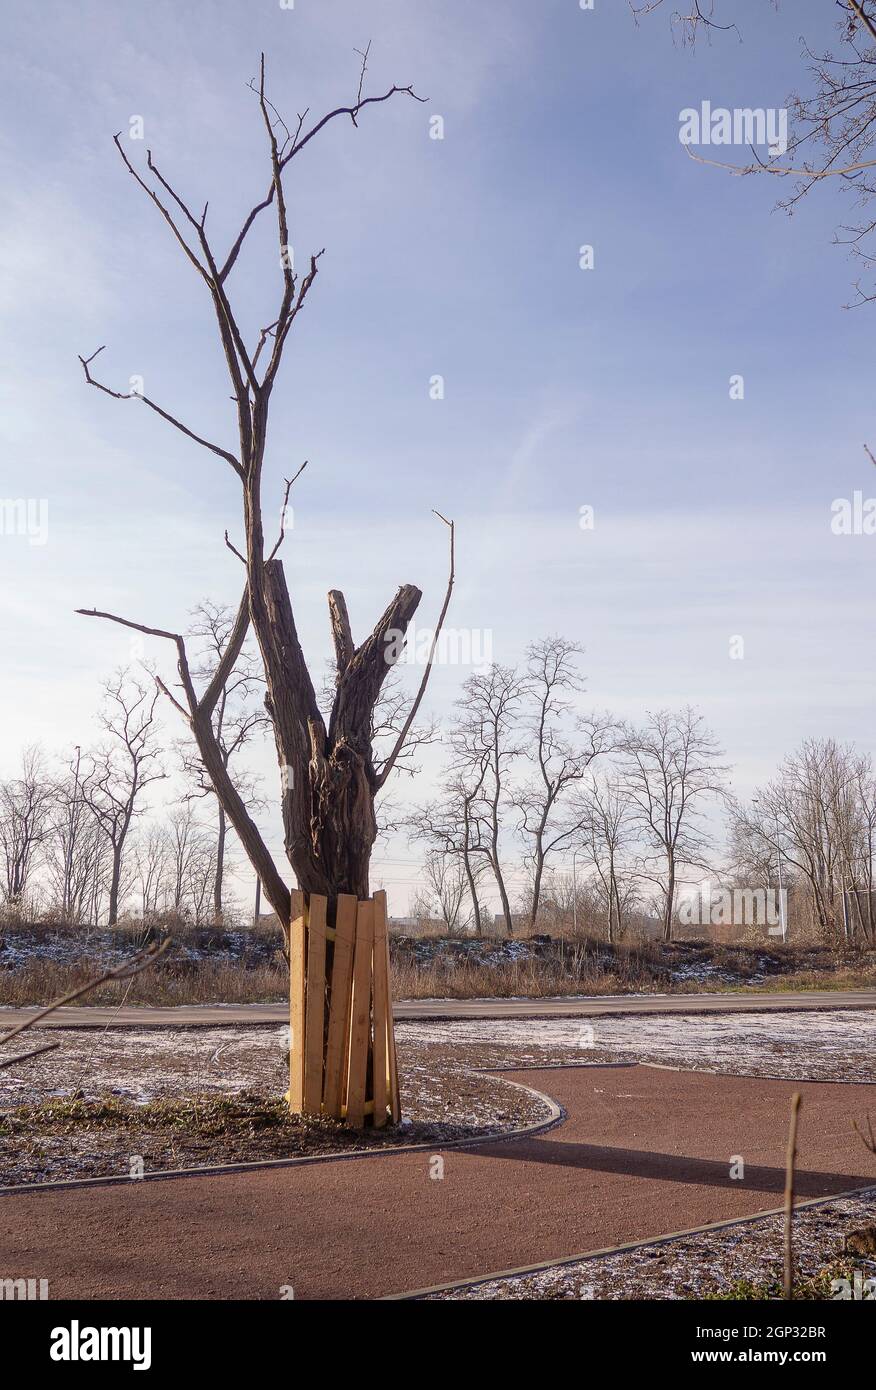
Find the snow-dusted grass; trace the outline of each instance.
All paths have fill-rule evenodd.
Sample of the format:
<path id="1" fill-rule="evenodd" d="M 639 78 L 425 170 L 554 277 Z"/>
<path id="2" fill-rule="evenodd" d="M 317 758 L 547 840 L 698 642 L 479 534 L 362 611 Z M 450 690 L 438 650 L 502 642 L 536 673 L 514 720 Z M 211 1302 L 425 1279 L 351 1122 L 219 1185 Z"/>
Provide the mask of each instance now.
<path id="1" fill-rule="evenodd" d="M 605 1054 L 622 1059 L 653 1061 L 683 1068 L 763 1076 L 788 1076 L 815 1079 L 875 1080 L 876 1008 L 871 1010 L 710 1015 L 651 1015 L 642 1017 L 460 1020 L 397 1023 L 397 1036 L 401 1039 L 446 1046 L 501 1049 L 524 1066 L 595 1058 Z"/>
<path id="2" fill-rule="evenodd" d="M 426 1100 L 430 1093 L 430 1065 L 441 1071 L 448 1060 L 456 1067 L 529 1067 L 599 1060 L 647 1060 L 678 1067 L 749 1075 L 869 1081 L 875 1079 L 872 1059 L 876 1050 L 876 1009 L 872 1010 L 730 1015 L 678 1015 L 601 1018 L 508 1019 L 399 1022 L 396 1026 L 398 1044 L 411 1076 L 410 1089 Z M 282 1026 L 253 1026 L 88 1030 L 53 1030 L 51 1037 L 62 1045 L 58 1051 L 0 1072 L 0 1109 L 82 1090 L 87 1097 L 107 1093 L 142 1103 L 165 1096 L 192 1094 L 229 1094 L 254 1088 L 270 1092 L 284 1090 L 288 1030 Z"/>

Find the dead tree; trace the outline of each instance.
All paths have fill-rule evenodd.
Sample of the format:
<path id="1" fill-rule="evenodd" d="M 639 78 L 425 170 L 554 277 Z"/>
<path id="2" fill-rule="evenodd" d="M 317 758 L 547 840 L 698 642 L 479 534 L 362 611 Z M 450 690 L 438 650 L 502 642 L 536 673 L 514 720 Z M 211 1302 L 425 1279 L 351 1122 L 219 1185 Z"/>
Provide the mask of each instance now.
<path id="1" fill-rule="evenodd" d="M 97 610 L 80 610 L 174 643 L 182 694 L 179 700 L 162 681 L 161 688 L 188 723 L 211 783 L 284 929 L 291 930 L 291 894 L 224 763 L 213 725 L 215 708 L 251 625 L 261 654 L 278 761 L 285 851 L 301 890 L 328 898 L 328 923 L 332 927 L 339 894 L 369 897 L 369 862 L 376 833 L 375 798 L 395 767 L 424 695 L 453 585 L 453 524 L 446 520 L 450 535 L 450 573 L 445 598 L 420 684 L 396 741 L 377 771 L 371 754 L 372 713 L 388 671 L 400 654 L 405 634 L 422 596 L 413 584 L 402 584 L 369 635 L 357 644 L 343 593 L 332 589 L 327 598 L 336 659 L 336 690 L 328 719 L 323 717 L 299 639 L 280 552 L 285 533 L 286 506 L 296 475 L 287 479 L 277 538 L 266 544 L 262 510 L 262 480 L 272 397 L 291 330 L 309 299 L 323 251 L 311 255 L 305 273 L 293 270 L 285 179 L 292 164 L 331 121 L 348 117 L 355 128 L 364 109 L 402 94 L 419 101 L 411 86 L 392 87 L 381 96 L 365 97 L 366 49 L 354 102 L 334 109 L 308 126 L 306 110 L 289 127 L 266 94 L 264 54 L 254 92 L 264 127 L 271 175 L 266 192 L 250 209 L 226 254 L 217 253 L 207 229 L 208 206 L 194 214 L 147 150 L 145 171 L 134 167 L 117 135 L 114 144 L 130 176 L 155 207 L 209 294 L 229 379 L 237 432 L 236 448 L 213 443 L 149 397 L 138 394 L 140 403 L 230 467 L 240 483 L 244 540 L 240 548 L 226 535 L 226 543 L 246 571 L 243 592 L 225 649 L 204 689 L 196 690 L 182 634 Z M 278 303 L 254 344 L 248 344 L 230 295 L 231 277 L 254 226 L 269 208 L 276 219 L 280 282 Z M 80 360 L 87 382 L 116 400 L 131 396 L 101 383 L 92 373 L 96 352 Z M 333 953 L 330 947 L 325 969 L 330 983 Z"/>

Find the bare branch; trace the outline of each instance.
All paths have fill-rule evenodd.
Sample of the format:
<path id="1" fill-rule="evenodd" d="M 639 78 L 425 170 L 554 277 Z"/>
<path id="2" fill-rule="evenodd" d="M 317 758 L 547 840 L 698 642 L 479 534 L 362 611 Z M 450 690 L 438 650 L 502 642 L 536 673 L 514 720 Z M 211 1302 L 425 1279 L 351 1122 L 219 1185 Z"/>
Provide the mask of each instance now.
<path id="1" fill-rule="evenodd" d="M 426 690 L 439 638 L 450 602 L 455 578 L 455 522 L 449 520 L 436 510 L 434 514 L 450 529 L 450 565 L 447 589 L 437 625 L 434 632 L 427 661 L 419 689 L 394 747 L 385 762 L 377 778 L 378 789 L 384 785 L 404 746 L 405 740 L 413 723 Z"/>
<path id="2" fill-rule="evenodd" d="M 205 281 L 209 282 L 209 275 L 206 267 L 202 265 L 182 235 L 173 218 L 167 209 L 155 193 L 137 172 L 125 153 L 120 141 L 121 133 L 119 132 L 113 138 L 117 149 L 128 171 L 158 209 L 172 231 L 176 239 L 191 263 Z"/>
<path id="3" fill-rule="evenodd" d="M 337 673 L 336 684 L 340 681 L 356 653 L 345 597 L 340 590 L 330 590 L 328 596 L 331 624 L 336 656 Z"/>
<path id="4" fill-rule="evenodd" d="M 217 797 L 227 814 L 262 883 L 266 894 L 284 927 L 288 929 L 291 900 L 289 890 L 278 873 L 272 857 L 229 774 L 211 723 L 212 710 L 215 704 L 213 682 L 208 687 L 204 700 L 198 699 L 191 676 L 184 639 L 180 634 L 142 624 L 103 611 L 79 609 L 76 613 L 91 617 L 99 617 L 126 627 L 171 641 L 176 645 L 178 670 L 189 708 L 188 714 L 159 678 L 157 684 L 188 722 L 194 735 L 205 768 L 214 786 Z M 246 632 L 243 614 L 239 611 L 228 647 L 221 663 L 223 671 L 231 670 L 227 664 L 231 651 L 236 645 L 235 660 Z"/>
<path id="5" fill-rule="evenodd" d="M 224 542 L 226 546 L 236 557 L 245 567 L 247 563 L 246 558 L 235 546 L 230 539 L 228 530 L 226 529 L 224 533 Z"/>
<path id="6" fill-rule="evenodd" d="M 285 479 L 285 488 L 280 520 L 280 529 L 278 538 L 267 559 L 266 563 L 274 559 L 282 545 L 285 535 L 285 525 L 289 495 L 294 483 L 306 467 L 308 462 L 306 459 L 291 479 Z"/>
<path id="7" fill-rule="evenodd" d="M 58 1009 L 100 986 L 107 981 L 128 979 L 132 978 L 155 963 L 165 952 L 171 943 L 171 938 L 167 937 L 160 943 L 153 943 L 121 965 L 105 972 L 100 976 L 69 992 L 28 1018 L 0 1039 L 0 1046 L 4 1045 L 23 1032 L 38 1025 L 46 1017 Z M 12 1060 L 25 1060 L 21 1057 Z"/>
<path id="8" fill-rule="evenodd" d="M 91 375 L 90 366 L 96 357 L 106 348 L 104 344 L 87 358 L 79 357 L 88 384 L 117 400 L 126 400 L 131 399 L 140 400 L 158 415 L 195 442 L 225 460 L 242 479 L 243 470 L 240 462 L 233 454 L 219 446 L 213 444 L 197 434 L 146 396 L 137 392 L 119 392 L 105 385 Z"/>
<path id="9" fill-rule="evenodd" d="M 766 173 L 781 177 L 793 176 L 802 177 L 813 182 L 828 178 L 846 177 L 871 167 L 876 167 L 876 160 L 859 161 L 840 168 L 827 167 L 820 169 L 809 167 L 780 166 L 756 158 L 754 163 L 743 166 L 735 165 L 731 163 L 707 158 L 696 153 L 689 144 L 685 146 L 688 157 L 701 164 L 719 168 L 738 176 L 745 176 L 755 173 Z"/>
<path id="10" fill-rule="evenodd" d="M 279 158 L 279 168 L 281 173 L 292 159 L 330 122 L 340 116 L 348 115 L 355 127 L 359 113 L 369 106 L 386 102 L 396 95 L 406 95 L 423 104 L 428 98 L 418 96 L 411 85 L 400 87 L 394 85 L 379 97 L 362 98 L 362 83 L 364 75 L 364 64 L 363 60 L 356 99 L 353 105 L 335 108 L 320 119 L 302 136 L 301 132 L 307 111 L 299 119 L 298 129 L 287 150 Z M 265 197 L 251 209 L 218 274 L 220 284 L 224 282 L 236 262 L 248 233 L 259 214 L 272 204 L 276 190 L 274 178 Z"/>

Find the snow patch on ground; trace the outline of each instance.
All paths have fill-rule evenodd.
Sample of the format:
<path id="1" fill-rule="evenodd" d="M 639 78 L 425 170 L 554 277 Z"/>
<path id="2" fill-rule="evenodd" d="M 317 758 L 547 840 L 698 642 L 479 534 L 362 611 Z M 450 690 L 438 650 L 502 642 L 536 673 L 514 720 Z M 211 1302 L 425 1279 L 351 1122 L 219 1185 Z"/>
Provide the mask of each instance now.
<path id="1" fill-rule="evenodd" d="M 396 1025 L 397 1038 L 421 1043 L 469 1045 L 496 1044 L 524 1054 L 534 1047 L 588 1051 L 602 1048 L 616 1055 L 653 1060 L 686 1068 L 768 1074 L 772 1063 L 777 1075 L 789 1075 L 788 1060 L 803 1074 L 811 1074 L 813 1061 L 841 1066 L 853 1055 L 872 1059 L 876 1045 L 876 1011 L 829 1010 L 821 1012 L 703 1015 L 655 1015 L 622 1018 L 508 1019 L 401 1022 Z M 848 1079 L 873 1079 L 871 1065 L 867 1076 L 856 1074 Z"/>
<path id="2" fill-rule="evenodd" d="M 607 1060 L 645 1060 L 691 1069 L 752 1075 L 875 1081 L 876 1009 L 872 1010 L 730 1015 L 676 1015 L 590 1018 L 417 1020 L 396 1023 L 396 1037 L 419 1088 L 428 1093 L 432 1066 L 508 1068 Z M 252 1087 L 284 1090 L 288 1030 L 286 1026 L 244 1026 L 99 1030 L 54 1030 L 51 1037 L 62 1044 L 58 1051 L 0 1072 L 0 1109 L 81 1090 L 87 1096 L 108 1093 L 141 1103 L 166 1095 L 215 1093 L 229 1095 Z"/>

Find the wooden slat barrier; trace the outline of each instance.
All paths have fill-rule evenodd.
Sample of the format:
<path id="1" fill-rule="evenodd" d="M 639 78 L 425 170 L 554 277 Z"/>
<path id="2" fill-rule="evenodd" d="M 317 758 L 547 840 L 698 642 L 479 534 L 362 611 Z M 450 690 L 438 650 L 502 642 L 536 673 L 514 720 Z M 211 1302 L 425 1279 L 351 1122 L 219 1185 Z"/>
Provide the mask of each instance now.
<path id="1" fill-rule="evenodd" d="M 377 1128 L 400 1119 L 398 1080 L 392 1013 L 386 895 L 378 891 L 371 900 L 359 901 L 349 895 L 339 895 L 334 930 L 326 926 L 326 897 L 293 893 L 290 945 L 290 1023 L 291 1033 L 289 1106 L 294 1113 L 326 1114 L 361 1128 L 368 1117 Z"/>

